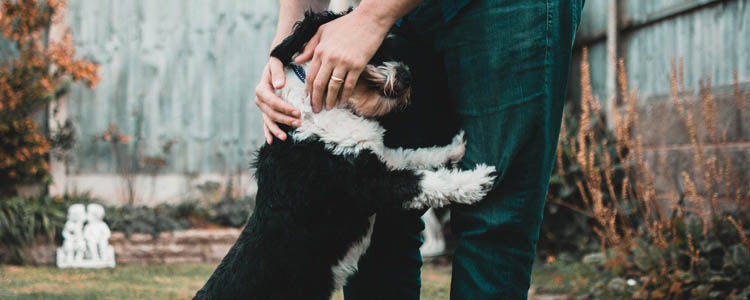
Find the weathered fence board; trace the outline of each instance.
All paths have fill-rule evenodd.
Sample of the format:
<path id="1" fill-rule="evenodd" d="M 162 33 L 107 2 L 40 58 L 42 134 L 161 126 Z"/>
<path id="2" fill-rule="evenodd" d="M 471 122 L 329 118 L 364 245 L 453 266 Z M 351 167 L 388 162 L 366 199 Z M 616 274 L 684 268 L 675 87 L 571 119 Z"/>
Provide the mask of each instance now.
<path id="1" fill-rule="evenodd" d="M 162 172 L 183 173 L 225 172 L 247 167 L 250 155 L 262 141 L 261 120 L 252 100 L 253 90 L 266 59 L 275 24 L 277 4 L 272 1 L 225 1 L 183 0 L 156 1 L 72 0 L 67 18 L 79 54 L 91 58 L 101 64 L 100 73 L 102 80 L 93 91 L 76 85 L 69 96 L 68 111 L 76 126 L 80 141 L 74 152 L 75 163 L 70 164 L 69 173 L 112 173 L 118 171 L 111 144 L 96 138 L 103 134 L 112 122 L 120 131 L 133 137 L 128 146 L 128 153 L 140 157 L 163 157 L 167 163 Z"/>

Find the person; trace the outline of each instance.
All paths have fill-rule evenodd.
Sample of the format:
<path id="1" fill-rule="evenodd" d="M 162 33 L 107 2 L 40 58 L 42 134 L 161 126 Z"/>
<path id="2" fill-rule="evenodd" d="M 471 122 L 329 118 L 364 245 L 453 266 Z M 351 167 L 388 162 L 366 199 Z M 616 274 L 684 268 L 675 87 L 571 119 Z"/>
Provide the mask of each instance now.
<path id="1" fill-rule="evenodd" d="M 295 59 L 297 63 L 309 62 L 306 85 L 315 112 L 333 107 L 340 98 L 348 98 L 362 70 L 392 27 L 403 37 L 401 58 L 411 69 L 413 77 L 411 105 L 401 114 L 385 120 L 387 146 L 415 147 L 448 140 L 459 128 L 465 131 L 468 146 L 461 167 L 471 168 L 478 163 L 493 164 L 498 170 L 498 184 L 483 201 L 471 206 L 455 206 L 451 208 L 453 233 L 459 236 L 452 267 L 451 299 L 523 299 L 527 297 L 546 193 L 559 134 L 573 42 L 584 0 L 363 0 L 352 12 L 320 27 L 317 33 Z M 370 249 L 359 263 L 359 272 L 350 279 L 344 289 L 345 299 L 419 299 L 421 259 L 419 255 L 420 231 L 425 227 L 419 218 L 421 213 L 393 211 L 378 214 Z M 276 123 L 298 127 L 300 113 L 275 95 L 273 91 L 285 85 L 283 67 L 278 60 L 270 58 L 256 89 L 255 103 L 263 114 L 265 139 L 270 143 L 275 139 L 285 140 L 288 136 Z M 276 34 L 272 46 L 277 44 L 292 31 L 294 22 L 302 18 L 305 9 L 325 10 L 328 1 L 281 0 Z"/>

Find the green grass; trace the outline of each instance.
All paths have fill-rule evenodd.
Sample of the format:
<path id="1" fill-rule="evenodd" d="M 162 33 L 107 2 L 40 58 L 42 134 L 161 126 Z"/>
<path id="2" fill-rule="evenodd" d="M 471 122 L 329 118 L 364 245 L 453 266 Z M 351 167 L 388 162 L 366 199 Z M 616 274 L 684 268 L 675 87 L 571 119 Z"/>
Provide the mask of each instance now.
<path id="1" fill-rule="evenodd" d="M 583 274 L 590 274 L 590 272 L 585 272 L 584 268 L 589 268 L 585 265 L 578 262 L 559 262 L 535 264 L 532 276 L 532 284 L 535 288 L 537 294 L 550 294 L 561 295 L 570 293 L 585 287 L 589 281 Z"/>
<path id="2" fill-rule="evenodd" d="M 114 269 L 89 270 L 85 269 L 61 269 L 51 266 L 38 267 L 24 266 L 0 266 L 0 299 L 190 299 L 209 277 L 217 264 L 165 264 L 144 266 L 132 265 L 119 265 Z M 450 267 L 427 265 L 423 269 L 423 278 L 422 299 L 435 300 L 448 298 L 450 278 Z M 339 292 L 333 299 L 343 299 Z"/>
<path id="3" fill-rule="evenodd" d="M 0 265 L 0 299 L 190 299 L 209 277 L 217 264 L 174 264 L 140 265 L 119 265 L 114 269 L 61 269 L 51 266 L 36 267 Z M 586 279 L 579 275 L 583 266 L 576 264 L 555 262 L 535 265 L 532 282 L 536 290 L 536 294 L 565 294 L 576 286 L 585 283 Z M 427 264 L 422 268 L 422 300 L 445 300 L 449 299 L 450 275 L 450 266 Z M 340 292 L 335 294 L 332 300 L 344 300 Z"/>
<path id="4" fill-rule="evenodd" d="M 171 264 L 169 265 L 121 265 L 113 269 L 60 269 L 51 266 L 37 267 L 0 266 L 0 292 L 22 295 L 24 297 L 16 297 L 0 296 L 11 299 L 15 298 L 24 299 L 188 299 L 197 291 L 215 268 L 215 264 Z"/>

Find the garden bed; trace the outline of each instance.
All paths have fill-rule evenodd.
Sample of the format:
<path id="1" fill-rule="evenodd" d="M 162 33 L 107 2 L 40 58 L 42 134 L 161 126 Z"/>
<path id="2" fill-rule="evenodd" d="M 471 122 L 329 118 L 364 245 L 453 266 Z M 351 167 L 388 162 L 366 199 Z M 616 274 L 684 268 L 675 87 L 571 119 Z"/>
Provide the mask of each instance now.
<path id="1" fill-rule="evenodd" d="M 137 263 L 141 264 L 162 263 L 204 263 L 218 262 L 224 257 L 239 235 L 241 229 L 233 228 L 218 228 L 216 229 L 192 229 L 170 232 L 162 232 L 156 237 L 149 234 L 137 233 L 127 236 L 121 232 L 114 232 L 110 239 L 110 243 L 114 248 L 117 263 Z M 55 249 L 60 245 L 54 245 L 47 243 L 37 242 L 27 249 L 26 256 L 31 264 L 38 265 L 55 264 Z"/>

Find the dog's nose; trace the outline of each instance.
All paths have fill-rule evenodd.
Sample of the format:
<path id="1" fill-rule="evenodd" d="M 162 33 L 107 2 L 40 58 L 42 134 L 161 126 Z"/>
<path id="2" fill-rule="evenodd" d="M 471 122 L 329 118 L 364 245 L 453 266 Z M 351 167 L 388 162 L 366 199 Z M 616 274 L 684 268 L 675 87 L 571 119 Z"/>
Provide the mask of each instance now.
<path id="1" fill-rule="evenodd" d="M 410 72 L 408 68 L 402 65 L 397 67 L 395 79 L 391 96 L 399 98 L 408 97 L 408 93 L 409 93 L 412 81 L 412 77 Z"/>
<path id="2" fill-rule="evenodd" d="M 407 88 L 411 86 L 411 82 L 412 78 L 410 71 L 406 67 L 400 66 L 398 69 L 396 77 L 398 82 L 402 85 L 403 85 Z"/>

